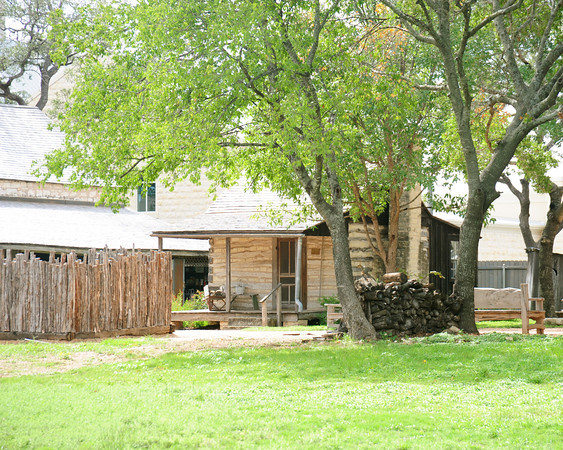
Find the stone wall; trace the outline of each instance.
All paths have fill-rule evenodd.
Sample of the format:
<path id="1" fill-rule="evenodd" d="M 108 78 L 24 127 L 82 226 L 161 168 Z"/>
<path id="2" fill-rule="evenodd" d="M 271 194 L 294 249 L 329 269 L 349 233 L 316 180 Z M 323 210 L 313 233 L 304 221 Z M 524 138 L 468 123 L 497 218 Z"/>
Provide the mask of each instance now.
<path id="1" fill-rule="evenodd" d="M 429 229 L 421 226 L 421 205 L 420 188 L 402 194 L 401 205 L 408 205 L 408 209 L 402 212 L 399 219 L 399 238 L 397 254 L 397 270 L 404 271 L 412 277 L 427 276 L 429 269 Z M 350 247 L 354 276 L 359 277 L 362 272 L 361 266 L 377 278 L 381 278 L 386 271 L 383 263 L 379 257 L 375 256 L 374 252 L 370 246 L 362 223 L 349 223 L 349 231 Z M 384 243 L 387 244 L 387 226 L 380 226 Z M 373 242 L 375 243 L 375 232 L 370 224 L 369 229 Z"/>
<path id="2" fill-rule="evenodd" d="M 180 223 L 187 219 L 203 213 L 210 207 L 213 201 L 213 196 L 208 192 L 211 185 L 210 181 L 202 176 L 201 185 L 196 185 L 186 180 L 178 182 L 172 190 L 168 188 L 160 181 L 156 181 L 156 211 L 143 213 L 164 221 L 175 224 Z M 130 203 L 127 208 L 137 212 L 137 206 L 136 191 L 131 193 L 130 199 Z"/>
<path id="3" fill-rule="evenodd" d="M 95 188 L 76 191 L 70 190 L 67 185 L 60 183 L 46 183 L 43 185 L 37 182 L 30 181 L 8 180 L 0 179 L 0 197 L 35 199 L 64 200 L 69 201 L 78 201 L 95 202 L 99 200 L 100 195 L 99 190 Z"/>
<path id="4" fill-rule="evenodd" d="M 445 296 L 428 285 L 424 285 L 418 281 L 412 280 L 401 282 L 381 283 L 370 277 L 363 277 L 355 281 L 356 290 L 360 296 L 363 308 L 367 318 L 373 325 L 377 332 L 395 336 L 406 335 L 421 335 L 438 333 L 453 327 L 458 327 L 459 317 L 460 301 Z"/>

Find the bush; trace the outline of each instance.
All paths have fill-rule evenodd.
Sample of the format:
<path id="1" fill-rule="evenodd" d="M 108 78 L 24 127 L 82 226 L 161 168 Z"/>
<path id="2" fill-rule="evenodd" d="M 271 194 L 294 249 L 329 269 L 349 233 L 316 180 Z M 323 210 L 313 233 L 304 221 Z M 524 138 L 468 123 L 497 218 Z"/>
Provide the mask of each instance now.
<path id="1" fill-rule="evenodd" d="M 172 311 L 185 311 L 205 309 L 207 308 L 207 304 L 205 300 L 204 295 L 201 291 L 197 291 L 192 297 L 184 301 L 182 292 L 179 292 L 172 302 Z M 200 328 L 205 327 L 209 325 L 209 323 L 205 321 L 183 321 L 183 328 Z"/>
<path id="2" fill-rule="evenodd" d="M 319 301 L 320 305 L 324 307 L 327 304 L 339 304 L 340 302 L 338 298 L 334 296 L 330 296 L 328 297 L 324 297 L 319 299 Z M 327 314 L 326 310 L 319 314 L 319 325 L 326 325 L 327 323 Z"/>

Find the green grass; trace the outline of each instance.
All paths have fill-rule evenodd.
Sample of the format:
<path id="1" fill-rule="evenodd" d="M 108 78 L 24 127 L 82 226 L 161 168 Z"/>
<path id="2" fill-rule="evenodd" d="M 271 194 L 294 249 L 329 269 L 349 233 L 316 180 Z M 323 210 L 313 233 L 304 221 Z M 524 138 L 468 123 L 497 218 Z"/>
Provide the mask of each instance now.
<path id="1" fill-rule="evenodd" d="M 510 319 L 512 320 L 498 321 L 489 321 L 477 322 L 477 328 L 522 328 L 522 323 L 521 319 Z M 559 328 L 563 327 L 562 325 L 549 324 L 545 324 L 545 328 Z M 536 323 L 533 320 L 532 323 Z"/>
<path id="2" fill-rule="evenodd" d="M 532 445 L 536 448 L 560 448 L 563 437 L 563 338 L 495 334 L 485 336 L 452 336 L 444 334 L 397 343 L 390 341 L 362 344 L 344 341 L 329 345 L 317 344 L 287 348 L 236 348 L 169 354 L 156 358 L 86 368 L 62 374 L 0 379 L 0 448 L 192 448 L 196 447 L 245 448 L 514 448 Z M 127 338 L 96 344 L 85 344 L 87 348 L 115 352 L 129 345 Z M 14 358 L 25 357 L 30 347 L 41 344 L 11 345 Z M 130 346 L 140 344 L 136 338 Z M 54 344 L 65 347 L 74 344 Z"/>
<path id="3" fill-rule="evenodd" d="M 147 336 L 148 337 L 132 338 L 127 337 L 106 339 L 101 341 L 97 340 L 88 341 L 66 342 L 35 340 L 31 340 L 12 342 L 8 341 L 0 344 L 0 359 L 15 358 L 24 360 L 27 359 L 48 358 L 50 356 L 57 356 L 62 357 L 80 352 L 92 352 L 104 354 L 121 354 L 126 353 L 129 349 L 145 345 L 154 345 L 165 344 L 164 340 L 157 337 Z"/>

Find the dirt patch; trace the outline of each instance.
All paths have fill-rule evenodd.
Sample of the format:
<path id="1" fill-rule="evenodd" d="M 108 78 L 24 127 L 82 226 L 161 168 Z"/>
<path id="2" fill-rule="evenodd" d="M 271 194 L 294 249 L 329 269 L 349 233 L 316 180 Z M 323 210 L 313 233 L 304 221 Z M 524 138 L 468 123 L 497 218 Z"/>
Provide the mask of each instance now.
<path id="1" fill-rule="evenodd" d="M 39 356 L 27 355 L 21 359 L 7 358 L 0 357 L 0 377 L 12 377 L 16 376 L 50 374 L 75 370 L 87 366 L 121 362 L 133 359 L 146 359 L 156 357 L 165 353 L 174 353 L 219 348 L 265 346 L 285 346 L 296 345 L 309 342 L 327 333 L 323 331 L 297 332 L 270 331 L 266 332 L 237 330 L 182 330 L 169 335 L 157 338 L 155 342 L 141 345 L 137 347 L 116 348 L 107 353 L 102 353 L 91 351 L 78 351 L 61 354 L 57 353 L 43 353 Z M 22 345 L 21 341 L 5 341 L 1 345 Z M 33 344 L 50 346 L 51 342 L 38 341 Z"/>
<path id="2" fill-rule="evenodd" d="M 106 353 L 90 351 L 81 351 L 61 353 L 43 353 L 39 356 L 29 355 L 17 359 L 0 356 L 0 377 L 12 377 L 26 375 L 33 375 L 50 374 L 75 370 L 87 366 L 151 358 L 167 353 L 187 352 L 221 348 L 265 346 L 294 346 L 320 339 L 327 332 L 323 331 L 292 332 L 288 331 L 256 331 L 234 330 L 181 330 L 169 335 L 159 337 L 153 342 L 144 344 L 137 347 L 115 348 Z M 497 332 L 510 333 L 521 333 L 520 329 L 491 329 L 480 329 L 481 334 Z M 552 336 L 563 336 L 563 328 L 546 328 L 546 334 Z M 0 345 L 21 345 L 21 341 L 3 341 Z M 44 345 L 49 346 L 51 342 L 44 343 L 38 342 L 32 345 Z"/>

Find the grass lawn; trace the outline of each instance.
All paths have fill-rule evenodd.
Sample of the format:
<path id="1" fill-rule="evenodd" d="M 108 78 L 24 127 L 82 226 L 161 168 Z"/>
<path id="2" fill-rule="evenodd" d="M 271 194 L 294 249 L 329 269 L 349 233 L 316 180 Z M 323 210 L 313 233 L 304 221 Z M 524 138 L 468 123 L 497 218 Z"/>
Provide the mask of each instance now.
<path id="1" fill-rule="evenodd" d="M 242 448 L 523 448 L 562 448 L 563 437 L 563 338 L 495 334 L 483 336 L 452 336 L 443 334 L 402 342 L 353 343 L 347 340 L 330 344 L 316 343 L 286 348 L 231 348 L 167 354 L 157 358 L 139 359 L 79 369 L 61 374 L 0 378 L 0 448 L 192 448 L 197 447 Z M 27 358 L 31 347 L 42 353 L 75 351 L 72 343 L 53 346 L 29 344 L 0 345 L 0 353 L 9 352 L 10 358 Z M 87 345 L 90 351 L 121 352 L 129 340 L 122 339 Z"/>
<path id="2" fill-rule="evenodd" d="M 522 323 L 521 319 L 510 319 L 512 320 L 496 321 L 484 321 L 476 323 L 478 329 L 481 328 L 522 328 Z M 545 328 L 563 328 L 563 325 L 549 324 L 545 324 Z M 535 323 L 533 320 L 531 323 Z"/>

